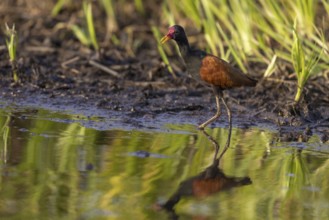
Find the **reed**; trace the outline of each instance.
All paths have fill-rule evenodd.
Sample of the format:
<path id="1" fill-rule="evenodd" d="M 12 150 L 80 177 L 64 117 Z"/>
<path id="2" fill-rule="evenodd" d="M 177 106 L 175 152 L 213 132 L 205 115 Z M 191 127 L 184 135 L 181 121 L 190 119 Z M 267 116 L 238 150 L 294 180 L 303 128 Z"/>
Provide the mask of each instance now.
<path id="1" fill-rule="evenodd" d="M 116 31 L 117 31 L 118 26 L 116 16 L 116 14 L 113 1 L 111 0 L 100 0 L 101 5 L 104 9 L 106 13 L 107 16 L 106 21 L 106 31 L 105 42 L 107 42 L 112 38 L 113 43 L 116 44 L 115 39 L 113 40 L 114 35 L 113 37 L 112 33 Z"/>
<path id="2" fill-rule="evenodd" d="M 97 40 L 94 22 L 93 18 L 92 7 L 92 2 L 91 2 L 87 0 L 83 1 L 83 8 L 86 24 L 86 31 L 85 32 L 85 28 L 81 27 L 77 25 L 72 25 L 71 28 L 72 31 L 79 41 L 84 45 L 89 46 L 93 46 L 93 47 L 95 51 L 99 51 L 99 45 Z"/>
<path id="3" fill-rule="evenodd" d="M 16 57 L 17 59 L 17 46 L 18 42 L 17 37 L 17 33 L 15 29 L 15 25 L 13 24 L 11 28 L 6 23 L 5 25 L 6 43 L 7 48 L 12 69 L 13 78 L 14 82 L 18 82 L 19 78 L 18 77 L 17 62 Z"/>
<path id="4" fill-rule="evenodd" d="M 71 0 L 58 0 L 54 6 L 51 12 L 52 17 L 53 16 L 57 16 L 58 14 L 63 8 L 65 4 L 71 3 Z"/>
<path id="5" fill-rule="evenodd" d="M 321 57 L 321 53 L 312 52 L 311 56 L 306 57 L 304 47 L 300 38 L 294 27 L 293 32 L 294 42 L 291 53 L 294 70 L 295 70 L 297 78 L 297 92 L 294 99 L 297 104 L 300 100 L 303 90 L 304 87 L 309 78 L 317 72 L 314 70 L 318 63 Z"/>
<path id="6" fill-rule="evenodd" d="M 92 4 L 91 2 L 86 0 L 86 1 L 83 2 L 83 9 L 85 16 L 87 27 L 88 32 L 90 40 L 91 43 L 96 51 L 100 50 L 99 49 L 99 45 L 96 36 L 95 27 L 93 17 L 92 8 Z"/>

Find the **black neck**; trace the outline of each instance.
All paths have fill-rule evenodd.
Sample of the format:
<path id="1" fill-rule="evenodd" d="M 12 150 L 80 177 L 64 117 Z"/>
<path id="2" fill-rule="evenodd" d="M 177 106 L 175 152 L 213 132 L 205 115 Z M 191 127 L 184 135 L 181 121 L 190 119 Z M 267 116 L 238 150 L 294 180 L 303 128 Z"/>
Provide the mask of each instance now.
<path id="1" fill-rule="evenodd" d="M 189 43 L 187 38 L 185 36 L 184 38 L 178 39 L 176 41 L 178 45 L 182 56 L 185 57 L 187 56 L 190 49 Z"/>

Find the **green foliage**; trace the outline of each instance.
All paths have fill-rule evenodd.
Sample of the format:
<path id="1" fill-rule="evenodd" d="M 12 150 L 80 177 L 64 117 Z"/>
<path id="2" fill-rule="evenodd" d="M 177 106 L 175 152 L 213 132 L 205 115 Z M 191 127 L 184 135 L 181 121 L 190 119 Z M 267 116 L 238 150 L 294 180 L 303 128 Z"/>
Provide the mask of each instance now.
<path id="1" fill-rule="evenodd" d="M 18 43 L 17 37 L 17 33 L 15 29 L 15 25 L 13 24 L 12 28 L 9 28 L 6 22 L 5 26 L 6 30 L 5 29 L 6 39 L 6 44 L 10 60 L 12 67 L 13 74 L 13 78 L 15 82 L 18 82 L 17 68 L 16 63 L 17 43 Z"/>
<path id="2" fill-rule="evenodd" d="M 9 28 L 7 24 L 7 23 L 5 24 L 6 28 L 6 37 L 7 35 L 6 43 L 10 59 L 11 62 L 14 62 L 16 60 L 16 56 L 17 40 L 17 33 L 15 29 L 15 25 L 13 24 L 12 28 Z"/>
<path id="3" fill-rule="evenodd" d="M 87 31 L 86 31 L 82 28 L 76 25 L 72 25 L 71 28 L 71 29 L 80 42 L 84 45 L 88 46 L 92 45 L 95 50 L 98 51 L 99 49 L 99 45 L 97 40 L 96 35 L 93 18 L 92 7 L 92 3 L 89 1 L 85 0 L 84 2 L 83 0 L 83 8 L 85 19 L 86 19 Z"/>
<path id="4" fill-rule="evenodd" d="M 277 57 L 276 53 L 272 58 L 265 72 L 264 73 L 264 77 L 268 77 L 272 75 L 272 74 L 275 70 L 276 68 L 275 66 L 277 58 Z"/>
<path id="5" fill-rule="evenodd" d="M 86 20 L 88 31 L 91 43 L 96 51 L 100 50 L 99 49 L 99 46 L 97 40 L 95 31 L 93 18 L 92 7 L 92 3 L 89 1 L 84 1 L 83 3 L 83 7 Z"/>
<path id="6" fill-rule="evenodd" d="M 292 8 L 295 12 L 298 24 L 302 25 L 301 29 L 307 34 L 307 35 L 312 36 L 314 32 L 314 23 L 315 17 L 317 10 L 317 6 L 318 0 L 299 0 L 295 1 L 289 1 L 289 4 L 290 2 Z"/>
<path id="7" fill-rule="evenodd" d="M 298 84 L 297 91 L 295 98 L 295 102 L 299 102 L 305 84 L 308 80 L 312 74 L 316 73 L 314 69 L 318 63 L 321 57 L 321 53 L 316 54 L 318 53 L 313 52 L 310 57 L 306 57 L 304 48 L 299 36 L 298 35 L 296 31 L 296 24 L 293 30 L 293 35 L 294 43 L 291 52 L 292 60 L 294 69 L 296 73 L 297 77 Z"/>
<path id="8" fill-rule="evenodd" d="M 70 0 L 58 0 L 52 10 L 51 15 L 54 16 L 58 15 L 58 14 L 62 9 L 64 5 L 69 3 L 72 1 Z"/>
<path id="9" fill-rule="evenodd" d="M 321 2 L 323 5 L 328 15 L 329 13 L 329 1 L 327 0 L 322 0 L 322 2 Z"/>
<path id="10" fill-rule="evenodd" d="M 106 23 L 106 31 L 105 42 L 107 42 L 111 39 L 114 44 L 116 44 L 117 43 L 116 38 L 112 33 L 117 30 L 117 20 L 113 2 L 112 0 L 100 0 L 100 2 L 103 7 L 105 11 L 107 16 Z"/>
<path id="11" fill-rule="evenodd" d="M 90 39 L 88 35 L 88 33 L 78 26 L 76 25 L 72 25 L 71 27 L 71 31 L 72 30 L 74 34 L 83 45 L 89 46 L 91 43 Z"/>
<path id="12" fill-rule="evenodd" d="M 143 1 L 141 0 L 134 0 L 135 6 L 139 13 L 144 14 L 144 8 Z"/>

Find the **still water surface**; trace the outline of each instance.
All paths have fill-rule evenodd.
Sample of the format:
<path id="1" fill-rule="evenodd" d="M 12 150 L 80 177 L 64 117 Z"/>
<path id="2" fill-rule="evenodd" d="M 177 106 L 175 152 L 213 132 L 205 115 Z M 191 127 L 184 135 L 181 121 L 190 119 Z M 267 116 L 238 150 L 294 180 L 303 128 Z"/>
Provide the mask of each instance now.
<path id="1" fill-rule="evenodd" d="M 277 134 L 273 131 L 262 128 L 253 128 L 243 129 L 233 128 L 231 145 L 217 165 L 213 158 L 215 153 L 213 144 L 205 134 L 195 129 L 194 125 L 166 125 L 162 131 L 142 130 L 100 130 L 84 127 L 82 122 L 88 119 L 77 115 L 62 114 L 41 110 L 4 108 L 0 112 L 0 219 L 179 219 L 329 219 L 329 173 L 328 144 L 321 144 L 315 134 L 308 143 L 277 143 Z M 221 147 L 225 145 L 228 130 L 223 128 L 206 130 Z"/>

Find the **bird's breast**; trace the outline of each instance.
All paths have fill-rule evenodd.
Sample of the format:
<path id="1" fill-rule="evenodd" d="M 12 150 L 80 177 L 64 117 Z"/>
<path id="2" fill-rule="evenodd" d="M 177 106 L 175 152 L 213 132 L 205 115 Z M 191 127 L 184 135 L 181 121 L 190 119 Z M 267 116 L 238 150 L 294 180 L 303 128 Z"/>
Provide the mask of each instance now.
<path id="1" fill-rule="evenodd" d="M 202 63 L 202 60 L 196 57 L 190 57 L 186 59 L 184 59 L 185 61 L 186 66 L 188 74 L 194 79 L 198 81 L 202 81 L 202 80 L 200 76 L 200 71 Z"/>

